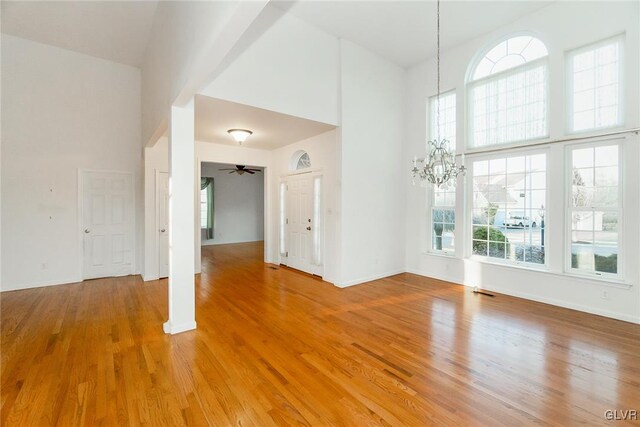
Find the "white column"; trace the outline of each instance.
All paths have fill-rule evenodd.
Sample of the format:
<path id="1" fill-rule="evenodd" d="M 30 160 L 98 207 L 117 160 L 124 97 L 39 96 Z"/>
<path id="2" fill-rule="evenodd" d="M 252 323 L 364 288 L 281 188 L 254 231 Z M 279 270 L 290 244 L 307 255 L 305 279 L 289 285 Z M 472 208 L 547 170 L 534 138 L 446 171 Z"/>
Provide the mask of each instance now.
<path id="1" fill-rule="evenodd" d="M 169 288 L 168 297 L 169 319 L 164 325 L 164 333 L 175 334 L 196 328 L 195 315 L 195 271 L 194 267 L 195 251 L 194 247 L 195 205 L 195 173 L 194 112 L 193 107 L 182 108 L 178 107 L 171 107 L 169 130 L 169 149 L 170 211 L 169 215 L 170 219 Z"/>

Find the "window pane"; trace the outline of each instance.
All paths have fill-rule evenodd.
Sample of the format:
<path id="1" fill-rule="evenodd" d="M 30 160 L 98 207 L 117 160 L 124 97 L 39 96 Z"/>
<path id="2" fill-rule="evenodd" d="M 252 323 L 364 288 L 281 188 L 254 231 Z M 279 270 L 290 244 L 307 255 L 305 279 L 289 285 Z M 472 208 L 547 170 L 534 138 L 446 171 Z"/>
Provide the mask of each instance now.
<path id="1" fill-rule="evenodd" d="M 432 214 L 432 249 L 440 251 L 442 250 L 453 251 L 454 249 L 455 211 L 452 209 L 433 209 Z"/>
<path id="2" fill-rule="evenodd" d="M 547 64 L 541 64 L 532 68 L 525 65 L 513 68 L 508 72 L 486 80 L 471 85 L 469 91 L 471 126 L 471 135 L 470 146 L 475 147 L 541 138 L 547 134 Z"/>
<path id="3" fill-rule="evenodd" d="M 433 187 L 431 219 L 432 250 L 441 251 L 453 251 L 455 244 L 454 238 L 455 230 L 455 204 L 456 196 L 455 179 L 439 187 Z M 445 139 L 449 141 L 449 148 L 455 152 L 456 132 L 456 91 L 452 91 L 429 99 L 429 131 L 430 139 Z"/>
<path id="4" fill-rule="evenodd" d="M 619 232 L 618 228 L 619 208 L 619 192 L 618 145 L 613 145 L 576 149 L 572 150 L 573 167 L 572 172 L 572 205 L 575 209 L 570 213 L 571 223 L 571 268 L 589 272 L 618 274 L 618 252 Z"/>
<path id="5" fill-rule="evenodd" d="M 429 112 L 431 117 L 429 121 L 430 125 L 429 134 L 431 140 L 436 139 L 447 139 L 450 143 L 451 150 L 455 151 L 456 147 L 456 94 L 454 90 L 440 95 L 439 102 L 437 97 L 430 97 L 430 105 Z"/>
<path id="6" fill-rule="evenodd" d="M 573 112 L 571 128 L 572 131 L 581 131 L 620 125 L 620 75 L 619 52 L 622 46 L 621 38 L 617 37 L 607 42 L 595 44 L 591 47 L 583 48 L 576 52 L 569 53 L 568 60 L 570 65 L 571 75 L 572 98 L 569 102 Z"/>
<path id="7" fill-rule="evenodd" d="M 206 188 L 202 190 L 201 189 L 200 202 L 200 212 L 201 216 L 200 221 L 201 228 L 206 228 L 207 226 L 207 190 Z"/>
<path id="8" fill-rule="evenodd" d="M 480 162 L 475 162 L 473 166 L 474 175 L 473 180 L 473 236 L 474 254 L 516 262 L 544 264 L 545 256 L 543 219 L 545 211 L 546 195 L 546 154 L 497 158 L 489 160 L 486 166 Z M 536 189 L 531 188 L 531 182 L 536 182 Z M 486 241 L 487 245 L 482 245 L 480 241 Z M 486 176 L 478 173 L 489 173 Z"/>

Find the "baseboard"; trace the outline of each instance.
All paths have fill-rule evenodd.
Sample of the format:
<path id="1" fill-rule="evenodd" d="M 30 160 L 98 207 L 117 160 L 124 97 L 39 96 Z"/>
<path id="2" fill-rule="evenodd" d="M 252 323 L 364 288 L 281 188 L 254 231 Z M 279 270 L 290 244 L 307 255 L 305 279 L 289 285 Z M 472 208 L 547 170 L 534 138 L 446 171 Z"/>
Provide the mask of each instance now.
<path id="1" fill-rule="evenodd" d="M 80 277 L 75 276 L 63 279 L 51 280 L 43 281 L 39 282 L 29 283 L 6 287 L 1 287 L 0 292 L 7 292 L 11 291 L 28 289 L 44 287 L 64 285 L 78 283 L 84 280 Z"/>
<path id="2" fill-rule="evenodd" d="M 151 281 L 160 280 L 159 275 L 153 275 L 147 276 L 143 274 L 141 275 L 144 282 Z"/>
<path id="3" fill-rule="evenodd" d="M 345 281 L 338 281 L 333 285 L 340 288 L 344 288 L 361 284 L 381 279 L 389 277 L 395 275 L 404 273 L 406 269 L 399 269 L 384 273 L 373 275 L 351 280 Z"/>
<path id="4" fill-rule="evenodd" d="M 257 240 L 248 240 L 223 242 L 203 241 L 201 242 L 201 246 L 207 246 L 226 245 L 236 244 L 249 243 L 254 243 L 263 242 L 264 240 L 265 239 L 261 239 Z"/>
<path id="5" fill-rule="evenodd" d="M 197 326 L 195 321 L 181 323 L 179 324 L 172 324 L 169 320 L 163 324 L 163 329 L 166 334 L 170 334 L 172 335 L 192 330 L 195 330 Z"/>
<path id="6" fill-rule="evenodd" d="M 533 301 L 565 308 L 606 317 L 631 323 L 640 324 L 640 318 L 607 310 L 592 307 L 580 304 L 567 302 L 567 301 L 550 298 L 524 292 L 513 291 L 500 288 L 481 286 L 481 289 L 488 291 Z M 470 287 L 474 287 L 471 285 L 466 285 L 462 283 L 456 278 L 433 275 L 428 276 L 414 269 L 407 268 L 406 271 L 412 274 L 444 281 L 463 286 Z"/>

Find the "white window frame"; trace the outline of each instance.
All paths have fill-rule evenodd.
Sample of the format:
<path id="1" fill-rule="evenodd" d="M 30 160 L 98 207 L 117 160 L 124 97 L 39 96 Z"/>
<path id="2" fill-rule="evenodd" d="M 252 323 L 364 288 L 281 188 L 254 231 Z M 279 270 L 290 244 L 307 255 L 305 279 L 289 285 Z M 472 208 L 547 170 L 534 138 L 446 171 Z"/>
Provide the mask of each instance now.
<path id="1" fill-rule="evenodd" d="M 438 131 L 436 127 L 437 123 L 435 123 L 437 120 L 437 111 L 434 110 L 433 105 L 434 101 L 438 98 L 438 95 L 434 95 L 429 97 L 427 101 L 427 107 L 428 115 L 427 119 L 429 140 L 435 139 L 438 135 Z M 453 95 L 455 100 L 455 126 L 454 128 L 456 133 L 455 138 L 455 144 L 453 148 L 458 148 L 457 121 L 457 109 L 458 111 L 457 94 L 456 89 L 454 88 L 441 93 L 440 96 L 441 99 L 445 97 Z M 451 142 L 450 138 L 447 135 L 441 134 L 441 138 L 447 139 Z"/>
<path id="2" fill-rule="evenodd" d="M 426 192 L 427 198 L 430 202 L 427 207 L 427 245 L 426 252 L 429 253 L 450 256 L 454 256 L 456 252 L 456 243 L 452 250 L 448 249 L 437 250 L 433 246 L 433 213 L 434 209 L 447 210 L 453 211 L 456 219 L 453 232 L 454 236 L 454 242 L 458 242 L 457 212 L 455 200 L 453 205 L 439 206 L 435 206 L 435 197 L 436 191 L 434 186 L 430 186 L 429 191 Z M 429 141 L 437 138 L 437 111 L 432 107 L 439 95 L 435 94 L 427 99 L 427 119 L 428 127 L 427 131 Z M 440 99 L 449 96 L 454 96 L 455 102 L 454 122 L 455 138 L 455 147 L 457 148 L 458 144 L 457 131 L 457 113 L 458 109 L 457 90 L 454 88 L 441 93 Z M 459 186 L 456 178 L 453 178 L 455 189 L 453 192 L 456 196 L 456 201 Z M 439 136 L 451 141 L 449 136 L 442 134 Z"/>
<path id="3" fill-rule="evenodd" d="M 564 252 L 564 274 L 608 282 L 624 282 L 624 260 L 625 256 L 624 245 L 624 178 L 625 174 L 623 168 L 624 164 L 623 160 L 624 140 L 614 139 L 587 143 L 583 142 L 565 145 L 565 203 L 564 207 L 565 225 Z M 606 208 L 600 208 L 594 209 L 599 211 L 618 212 L 618 236 L 617 273 L 599 272 L 572 268 L 572 223 L 571 216 L 574 211 L 572 204 L 573 164 L 573 158 L 572 153 L 574 149 L 592 148 L 618 145 L 618 209 Z M 590 209 L 582 209 L 587 211 Z"/>
<path id="4" fill-rule="evenodd" d="M 550 122 L 549 118 L 550 102 L 550 88 L 549 63 L 548 56 L 523 64 L 520 66 L 505 70 L 467 83 L 466 91 L 467 95 L 466 108 L 467 125 L 466 130 L 468 137 L 465 144 L 467 152 L 479 152 L 496 148 L 504 148 L 525 146 L 529 143 L 533 143 L 550 138 Z M 473 98 L 470 92 L 477 86 L 490 81 L 502 79 L 505 75 L 517 72 L 526 72 L 539 66 L 544 64 L 544 77 L 546 85 L 546 90 L 545 109 L 546 113 L 545 120 L 545 131 L 542 135 L 530 138 L 513 140 L 500 143 L 477 146 L 473 146 L 474 131 L 473 122 L 473 117 L 474 111 L 472 105 Z"/>
<path id="5" fill-rule="evenodd" d="M 437 254 L 449 256 L 455 256 L 459 240 L 458 223 L 458 214 L 456 204 L 439 206 L 435 204 L 435 198 L 436 190 L 434 186 L 432 186 L 428 192 L 427 196 L 430 201 L 430 205 L 428 208 L 427 239 L 427 253 Z M 440 210 L 451 210 L 454 214 L 454 228 L 453 232 L 454 238 L 454 245 L 453 249 L 444 249 L 438 250 L 433 247 L 434 232 L 433 231 L 433 211 L 437 209 Z M 455 194 L 455 201 L 457 201 L 458 183 L 454 182 L 455 189 L 452 193 Z M 451 179 L 457 181 L 456 177 Z"/>
<path id="6" fill-rule="evenodd" d="M 566 90 L 565 97 L 567 117 L 565 126 L 567 134 L 576 135 L 609 129 L 623 128 L 625 122 L 624 109 L 625 100 L 624 95 L 624 75 L 625 33 L 621 33 L 565 52 L 565 84 Z M 574 130 L 573 88 L 574 84 L 573 65 L 573 58 L 577 55 L 609 44 L 617 41 L 619 45 L 618 72 L 618 117 L 619 119 L 617 124 L 580 130 Z"/>
<path id="7" fill-rule="evenodd" d="M 200 190 L 200 223 L 201 221 L 200 227 L 201 229 L 205 229 L 207 228 L 207 224 L 206 215 L 207 215 L 206 211 L 208 208 L 207 203 L 208 205 L 208 201 L 202 202 L 202 200 L 203 192 L 207 192 L 207 188 Z M 202 209 L 203 203 L 205 206 L 205 216 L 203 219 L 203 214 Z M 213 184 L 208 184 L 211 185 Z"/>
<path id="8" fill-rule="evenodd" d="M 550 239 L 546 237 L 545 252 L 545 262 L 541 264 L 532 263 L 521 261 L 496 258 L 487 256 L 477 255 L 473 253 L 473 212 L 474 208 L 473 201 L 473 192 L 474 162 L 479 161 L 513 157 L 530 156 L 540 154 L 545 154 L 546 163 L 545 170 L 545 219 L 549 219 L 548 214 L 549 210 L 550 194 L 549 188 L 550 178 L 550 169 L 549 164 L 550 151 L 548 147 L 542 148 L 525 148 L 523 149 L 516 149 L 494 153 L 473 155 L 468 158 L 469 166 L 467 174 L 468 184 L 470 188 L 466 193 L 467 208 L 465 213 L 466 233 L 464 246 L 467 260 L 469 259 L 483 263 L 523 269 L 541 272 L 551 272 L 550 267 Z M 546 231 L 549 225 L 545 225 Z"/>

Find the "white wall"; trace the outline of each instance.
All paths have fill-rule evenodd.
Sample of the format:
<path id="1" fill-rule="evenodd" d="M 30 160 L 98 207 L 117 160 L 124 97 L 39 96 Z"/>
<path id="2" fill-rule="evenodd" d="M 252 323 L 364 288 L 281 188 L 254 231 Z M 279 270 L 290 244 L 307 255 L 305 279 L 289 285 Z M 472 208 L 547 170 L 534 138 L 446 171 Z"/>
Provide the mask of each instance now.
<path id="1" fill-rule="evenodd" d="M 310 155 L 313 169 L 322 172 L 325 192 L 324 197 L 325 226 L 324 231 L 324 279 L 333 283 L 338 283 L 338 267 L 339 259 L 337 252 L 340 242 L 337 226 L 340 214 L 339 179 L 339 166 L 337 159 L 340 155 L 338 148 L 339 131 L 335 130 L 271 151 L 203 142 L 196 142 L 196 156 L 198 162 L 253 165 L 265 168 L 263 189 L 265 212 L 263 231 L 266 240 L 265 251 L 265 262 L 280 263 L 278 240 L 279 232 L 278 216 L 279 196 L 278 187 L 280 180 L 289 173 L 289 159 L 298 150 L 306 150 Z M 146 200 L 145 211 L 145 280 L 153 280 L 157 278 L 158 264 L 155 216 L 155 170 L 166 171 L 167 165 L 167 149 L 166 140 L 162 139 L 156 146 L 145 149 L 146 178 L 145 183 Z M 196 241 L 196 272 L 200 271 L 200 243 Z"/>
<path id="2" fill-rule="evenodd" d="M 79 168 L 132 171 L 135 177 L 136 243 L 136 272 L 141 271 L 143 234 L 142 148 L 140 137 L 140 73 L 138 69 L 58 48 L 2 34 L 2 229 L 2 291 L 46 285 L 81 281 L 82 250 L 79 241 L 77 178 Z"/>
<path id="3" fill-rule="evenodd" d="M 184 86 L 193 70 L 194 65 L 224 27 L 238 4 L 234 1 L 217 1 L 213 2 L 159 2 L 154 21 L 142 68 L 142 139 L 145 143 L 168 116 L 169 109 Z"/>
<path id="4" fill-rule="evenodd" d="M 153 145 L 166 131 L 170 106 L 175 105 L 182 107 L 187 105 L 199 89 L 226 66 L 242 38 L 251 38 L 251 26 L 269 0 L 240 1 L 228 0 L 226 1 L 207 1 L 159 2 L 154 21 L 142 68 L 142 137 L 145 144 Z"/>
<path id="5" fill-rule="evenodd" d="M 338 103 L 339 51 L 337 38 L 321 31 L 292 15 L 280 16 L 283 12 L 274 6 L 267 6 L 259 18 L 264 21 L 275 22 L 252 44 L 221 74 L 199 93 L 209 96 L 249 105 L 330 124 L 339 124 Z"/>
<path id="6" fill-rule="evenodd" d="M 262 241 L 264 237 L 264 172 L 257 172 L 253 175 L 247 174 L 239 175 L 218 169 L 232 168 L 236 166 L 216 163 L 201 163 L 201 177 L 209 177 L 214 178 L 214 239 L 206 239 L 206 230 L 201 229 L 201 245 L 212 245 L 234 243 Z"/>
<path id="7" fill-rule="evenodd" d="M 406 265 L 408 271 L 472 286 L 477 285 L 500 292 L 627 320 L 640 322 L 640 292 L 637 262 L 640 258 L 637 242 L 640 237 L 637 221 L 626 221 L 625 226 L 624 251 L 630 261 L 625 263 L 625 277 L 628 284 L 619 285 L 562 276 L 562 253 L 549 253 L 550 274 L 494 265 L 465 259 L 461 230 L 465 223 L 463 218 L 465 195 L 459 190 L 457 208 L 459 244 L 454 258 L 426 254 L 426 209 L 425 190 L 419 187 L 410 189 L 406 207 Z M 640 125 L 639 61 L 638 2 L 557 2 L 491 33 L 442 54 L 442 91 L 457 89 L 457 146 L 464 147 L 465 119 L 465 79 L 470 63 L 483 48 L 493 45 L 495 41 L 512 33 L 522 31 L 532 32 L 545 42 L 549 50 L 550 82 L 550 137 L 555 140 L 566 136 L 565 126 L 564 57 L 565 51 L 626 31 L 625 59 L 625 128 L 634 128 Z M 413 156 L 424 152 L 424 144 L 427 134 L 427 98 L 435 94 L 435 62 L 433 59 L 408 70 L 406 122 L 407 134 L 404 157 L 405 185 L 410 186 L 408 167 Z M 638 200 L 640 192 L 637 166 L 640 162 L 637 136 L 625 143 L 627 210 L 637 213 Z M 548 236 L 556 239 L 555 249 L 562 248 L 563 207 L 564 202 L 562 186 L 549 186 L 550 201 Z M 561 161 L 564 154 L 562 146 L 549 147 L 550 163 Z M 564 176 L 553 175 L 548 182 L 564 182 Z M 607 292 L 609 299 L 602 299 L 603 290 Z M 467 166 L 471 157 L 467 156 Z"/>
<path id="8" fill-rule="evenodd" d="M 404 231 L 403 224 L 406 187 L 404 177 L 407 172 L 402 163 L 402 146 L 404 138 L 404 101 L 405 71 L 355 44 L 343 41 L 341 45 L 341 154 L 341 219 L 341 248 L 342 268 L 339 285 L 355 284 L 404 271 Z"/>

